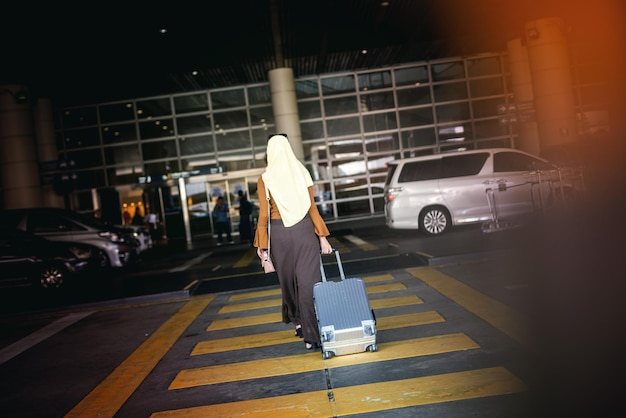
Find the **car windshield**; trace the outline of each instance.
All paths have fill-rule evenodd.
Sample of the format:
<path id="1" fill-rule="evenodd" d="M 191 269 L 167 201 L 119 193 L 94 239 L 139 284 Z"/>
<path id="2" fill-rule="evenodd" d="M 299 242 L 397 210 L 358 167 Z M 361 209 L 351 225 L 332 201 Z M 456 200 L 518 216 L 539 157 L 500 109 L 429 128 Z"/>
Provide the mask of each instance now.
<path id="1" fill-rule="evenodd" d="M 80 214 L 73 212 L 68 212 L 68 216 L 72 219 L 82 223 L 90 227 L 97 229 L 109 229 L 111 227 L 102 222 L 97 219 L 90 216 Z"/>

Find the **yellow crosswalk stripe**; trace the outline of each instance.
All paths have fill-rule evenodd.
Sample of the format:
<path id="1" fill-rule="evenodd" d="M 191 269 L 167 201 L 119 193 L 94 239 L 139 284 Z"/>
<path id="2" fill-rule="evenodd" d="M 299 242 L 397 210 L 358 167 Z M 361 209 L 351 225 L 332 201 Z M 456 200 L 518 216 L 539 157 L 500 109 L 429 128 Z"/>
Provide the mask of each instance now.
<path id="1" fill-rule="evenodd" d="M 359 353 L 346 356 L 334 357 L 328 360 L 323 360 L 319 352 L 257 360 L 228 364 L 223 364 L 180 371 L 169 386 L 170 390 L 244 380 L 323 370 L 327 368 L 333 368 L 391 360 L 480 348 L 468 335 L 457 333 L 378 344 L 379 351 Z"/>
<path id="2" fill-rule="evenodd" d="M 191 353 L 192 356 L 242 349 L 254 348 L 302 341 L 295 338 L 293 330 L 289 330 L 238 336 L 236 337 L 215 340 L 201 341 L 194 348 Z M 424 312 L 377 318 L 376 326 L 379 331 L 443 322 L 446 321 L 437 312 L 433 311 Z"/>
<path id="3" fill-rule="evenodd" d="M 210 417 L 215 418 L 241 416 L 258 418 L 289 417 L 303 417 L 316 418 L 351 415 L 432 404 L 516 393 L 526 392 L 528 388 L 523 382 L 504 367 L 492 367 L 444 374 L 332 389 L 333 401 L 330 400 L 328 391 L 319 391 L 203 406 L 152 413 L 151 418 L 201 418 Z"/>
<path id="4" fill-rule="evenodd" d="M 366 283 L 372 283 L 380 281 L 385 281 L 394 280 L 394 276 L 390 274 L 381 274 L 383 275 L 365 276 L 363 277 L 363 281 Z"/>
<path id="5" fill-rule="evenodd" d="M 233 265 L 234 268 L 240 268 L 247 267 L 251 262 L 252 261 L 258 258 L 258 257 L 256 253 L 256 248 L 249 248 L 239 260 L 234 264 Z"/>
<path id="6" fill-rule="evenodd" d="M 227 329 L 241 327 L 265 324 L 269 323 L 282 322 L 282 314 L 278 312 L 267 314 L 250 316 L 239 318 L 231 318 L 218 320 L 214 321 L 207 327 L 206 331 L 211 331 Z"/>
<path id="7" fill-rule="evenodd" d="M 282 298 L 275 298 L 266 300 L 227 305 L 219 309 L 218 313 L 223 314 L 237 312 L 281 306 L 282 302 Z M 375 294 L 388 292 L 402 290 L 406 290 L 406 286 L 401 283 L 389 284 L 366 287 L 367 294 Z"/>
<path id="8" fill-rule="evenodd" d="M 493 367 L 438 375 L 340 388 L 333 390 L 335 402 L 335 416 L 341 416 L 430 404 L 515 393 L 525 392 L 529 389 L 523 382 L 504 367 Z"/>
<path id="9" fill-rule="evenodd" d="M 237 301 L 273 296 L 281 295 L 281 288 L 276 288 L 272 289 L 258 291 L 248 292 L 233 295 L 229 297 L 229 301 L 233 302 Z M 381 274 L 383 275 L 364 276 L 362 279 L 366 284 L 384 281 L 389 281 L 394 280 L 394 276 L 390 274 Z"/>
<path id="10" fill-rule="evenodd" d="M 229 301 L 239 301 L 243 300 L 259 298 L 264 297 L 281 295 L 281 288 L 275 288 L 277 289 L 272 289 L 259 291 L 249 292 L 233 295 L 229 297 Z"/>
<path id="11" fill-rule="evenodd" d="M 411 274 L 424 282 L 455 302 L 464 307 L 523 345 L 530 346 L 532 340 L 529 336 L 528 324 L 521 314 L 508 306 L 479 292 L 468 286 L 430 267 L 406 269 Z"/>
<path id="12" fill-rule="evenodd" d="M 216 296 L 210 295 L 191 299 L 187 302 L 132 353 L 70 411 L 64 416 L 68 418 L 95 417 L 93 416 L 113 417 L 122 406 L 131 396 L 181 336 L 184 331 Z"/>
<path id="13" fill-rule="evenodd" d="M 376 250 L 379 248 L 374 245 L 370 243 L 369 243 L 362 239 L 353 235 L 344 235 L 344 237 L 352 243 L 356 245 L 360 248 L 365 251 L 371 251 Z"/>
<path id="14" fill-rule="evenodd" d="M 390 298 L 376 299 L 370 300 L 370 305 L 373 310 L 379 309 L 388 308 L 392 307 L 405 306 L 416 304 L 423 304 L 423 302 L 418 296 L 414 295 Z"/>

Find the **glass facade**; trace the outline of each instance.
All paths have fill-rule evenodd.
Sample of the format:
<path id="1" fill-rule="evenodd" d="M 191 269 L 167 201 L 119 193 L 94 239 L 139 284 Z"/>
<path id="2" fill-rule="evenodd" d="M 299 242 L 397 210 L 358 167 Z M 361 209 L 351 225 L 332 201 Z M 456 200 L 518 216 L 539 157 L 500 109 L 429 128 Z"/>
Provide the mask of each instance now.
<path id="1" fill-rule="evenodd" d="M 295 86 L 306 166 L 314 177 L 316 198 L 323 216 L 329 219 L 383 214 L 382 188 L 388 161 L 399 158 L 436 153 L 454 148 L 475 149 L 495 146 L 514 147 L 517 135 L 515 124 L 503 124 L 497 107 L 511 101 L 510 81 L 505 62 L 507 54 L 484 54 L 479 56 L 413 64 L 374 70 L 304 77 L 295 80 Z M 269 84 L 265 83 L 97 105 L 88 107 L 65 109 L 60 113 L 58 134 L 62 154 L 77 162 L 76 169 L 81 180 L 74 194 L 88 194 L 93 189 L 125 186 L 129 188 L 142 187 L 137 178 L 153 176 L 167 178 L 173 173 L 193 171 L 229 173 L 264 168 L 267 135 L 275 131 Z M 594 85 L 581 85 L 578 91 L 580 96 L 594 95 Z M 210 193 L 196 192 L 205 202 Z M 75 200 L 89 205 L 89 200 L 79 198 Z M 82 207 L 76 209 L 86 211 L 93 208 Z M 248 187 L 252 199 L 255 191 Z"/>

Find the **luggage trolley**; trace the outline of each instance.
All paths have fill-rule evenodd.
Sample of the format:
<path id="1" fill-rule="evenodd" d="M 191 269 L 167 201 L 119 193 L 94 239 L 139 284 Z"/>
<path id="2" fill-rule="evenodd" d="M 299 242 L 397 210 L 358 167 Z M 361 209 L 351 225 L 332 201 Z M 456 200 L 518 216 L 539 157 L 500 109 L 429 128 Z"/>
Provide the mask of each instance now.
<path id="1" fill-rule="evenodd" d="M 506 230 L 522 226 L 521 220 L 513 219 L 501 219 L 498 214 L 494 188 L 487 188 L 485 191 L 491 215 L 491 220 L 483 222 L 481 229 L 482 233 L 489 233 L 504 230 Z M 508 186 L 503 183 L 499 183 L 497 191 L 500 192 L 505 192 L 509 188 L 526 185 L 523 183 L 518 185 Z"/>

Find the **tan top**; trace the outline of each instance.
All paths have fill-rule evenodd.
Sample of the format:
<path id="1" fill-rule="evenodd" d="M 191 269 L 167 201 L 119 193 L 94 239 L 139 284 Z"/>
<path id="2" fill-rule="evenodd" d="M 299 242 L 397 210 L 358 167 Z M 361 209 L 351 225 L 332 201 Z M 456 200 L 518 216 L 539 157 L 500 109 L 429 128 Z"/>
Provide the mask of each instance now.
<path id="1" fill-rule="evenodd" d="M 257 191 L 259 199 L 259 217 L 253 246 L 259 248 L 267 248 L 268 239 L 267 228 L 267 201 L 265 195 L 265 185 L 262 177 L 258 178 Z M 308 189 L 311 204 L 308 211 L 308 214 L 314 225 L 315 234 L 319 236 L 329 236 L 330 233 L 315 204 L 313 193 L 313 188 L 311 185 Z M 279 210 L 270 192 L 271 215 L 271 219 L 281 219 Z"/>

